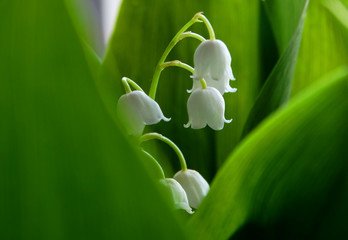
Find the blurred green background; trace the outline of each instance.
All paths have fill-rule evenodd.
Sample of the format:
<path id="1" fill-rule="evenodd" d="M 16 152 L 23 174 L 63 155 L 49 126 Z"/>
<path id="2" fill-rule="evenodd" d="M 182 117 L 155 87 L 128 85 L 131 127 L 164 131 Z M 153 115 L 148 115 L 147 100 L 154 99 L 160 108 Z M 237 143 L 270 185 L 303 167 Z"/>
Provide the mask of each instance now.
<path id="1" fill-rule="evenodd" d="M 267 0 L 263 1 L 221 0 L 211 1 L 123 0 L 115 27 L 104 58 L 100 58 L 100 52 L 87 32 L 90 22 L 80 16 L 86 6 L 67 1 L 33 1 L 3 0 L 0 4 L 0 110 L 0 167 L 1 239 L 277 239 L 343 239 L 348 237 L 345 225 L 348 220 L 348 180 L 346 176 L 348 164 L 348 97 L 348 53 L 348 0 Z M 217 133 L 210 129 L 193 130 L 182 127 L 188 120 L 186 105 L 192 82 L 188 73 L 182 69 L 170 68 L 163 71 L 159 85 L 157 99 L 166 117 L 172 117 L 172 121 L 145 128 L 147 132 L 156 131 L 173 140 L 183 151 L 189 168 L 199 171 L 211 184 L 211 191 L 193 217 L 174 210 L 157 186 L 157 182 L 145 167 L 134 140 L 125 135 L 116 118 L 116 100 L 124 93 L 120 77 L 130 77 L 148 91 L 156 64 L 166 46 L 174 35 L 195 13 L 202 10 L 213 25 L 217 38 L 225 42 L 232 55 L 232 67 L 236 80 L 230 83 L 239 90 L 233 94 L 225 94 L 227 119 L 234 118 L 233 122 Z M 143 146 L 163 164 L 168 178 L 180 169 L 177 157 L 165 144 L 153 142 Z M 185 39 L 175 47 L 168 60 L 178 59 L 193 66 L 193 55 L 198 43 L 196 39 Z M 190 30 L 208 36 L 203 24 L 196 24 Z"/>

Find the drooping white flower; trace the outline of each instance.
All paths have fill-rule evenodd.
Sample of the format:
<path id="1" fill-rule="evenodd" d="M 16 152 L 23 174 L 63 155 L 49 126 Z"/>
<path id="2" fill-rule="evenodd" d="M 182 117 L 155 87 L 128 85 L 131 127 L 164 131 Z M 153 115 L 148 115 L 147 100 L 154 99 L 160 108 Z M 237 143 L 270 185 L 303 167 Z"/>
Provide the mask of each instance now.
<path id="1" fill-rule="evenodd" d="M 166 179 L 161 179 L 160 181 L 170 193 L 170 194 L 172 197 L 172 198 L 175 208 L 180 209 L 182 209 L 192 214 L 193 213 L 188 201 L 187 195 L 184 189 L 183 188 L 175 179 L 171 178 L 164 178 Z"/>
<path id="2" fill-rule="evenodd" d="M 150 125 L 158 123 L 161 120 L 168 121 L 171 119 L 165 117 L 162 112 L 157 102 L 155 101 L 143 92 L 138 90 L 122 95 L 119 99 L 117 105 L 117 110 L 119 117 L 127 129 L 127 132 L 132 135 L 136 135 L 137 136 L 141 134 L 144 128 L 145 124 Z"/>
<path id="3" fill-rule="evenodd" d="M 190 206 L 197 209 L 199 205 L 203 199 L 207 194 L 209 190 L 209 185 L 207 182 L 197 171 L 188 169 L 186 170 L 182 170 L 178 172 L 174 175 L 174 179 L 178 181 L 185 191 L 187 195 Z"/>
<path id="4" fill-rule="evenodd" d="M 189 97 L 187 104 L 189 119 L 188 123 L 184 125 L 187 128 L 191 126 L 193 129 L 197 129 L 204 128 L 208 123 L 208 126 L 215 130 L 220 130 L 224 127 L 224 123 L 229 123 L 233 120 L 226 120 L 224 116 L 225 110 L 225 103 L 224 99 L 219 91 L 212 87 L 208 87 L 194 90 Z"/>
<path id="5" fill-rule="evenodd" d="M 220 40 L 204 40 L 198 47 L 195 52 L 194 57 L 194 61 L 193 88 L 190 90 L 192 91 L 200 87 L 200 83 L 199 80 L 204 79 L 208 86 L 216 88 L 222 95 L 226 92 L 235 92 L 238 90 L 235 88 L 231 88 L 229 84 L 229 80 L 235 80 L 232 72 L 231 63 L 231 56 L 228 50 L 226 45 Z"/>

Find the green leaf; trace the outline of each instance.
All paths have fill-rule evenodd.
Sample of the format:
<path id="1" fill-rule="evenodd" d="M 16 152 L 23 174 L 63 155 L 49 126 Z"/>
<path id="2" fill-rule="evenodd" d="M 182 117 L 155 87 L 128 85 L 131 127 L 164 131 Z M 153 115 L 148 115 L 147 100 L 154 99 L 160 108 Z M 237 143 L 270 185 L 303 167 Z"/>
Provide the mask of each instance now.
<path id="1" fill-rule="evenodd" d="M 346 1 L 346 5 L 340 1 L 336 0 L 323 0 L 323 4 L 332 15 L 336 18 L 337 22 L 337 24 L 341 26 L 341 28 L 338 27 L 341 32 L 342 30 L 342 37 L 344 40 L 344 45 L 346 49 L 347 52 L 348 48 L 348 8 L 345 6 L 348 6 L 348 1 Z M 348 65 L 348 61 L 346 61 L 347 66 Z"/>
<path id="2" fill-rule="evenodd" d="M 278 111 L 264 122 L 250 135 L 245 140 L 229 159 L 218 174 L 212 185 L 211 190 L 192 219 L 188 227 L 192 231 L 193 236 L 199 239 L 226 239 L 234 234 L 235 239 L 345 239 L 348 235 L 345 224 L 348 212 L 348 189 L 347 167 L 348 151 L 346 141 L 348 134 L 347 120 L 348 114 L 348 100 L 347 96 L 348 84 L 348 68 L 342 68 L 320 80 L 318 85 L 301 94 L 289 102 L 288 106 Z"/>
<path id="3" fill-rule="evenodd" d="M 243 138 L 251 131 L 266 117 L 288 101 L 290 97 L 293 76 L 302 34 L 303 26 L 307 10 L 308 0 L 302 0 L 300 1 L 270 1 L 265 3 L 268 10 L 268 14 L 273 23 L 276 21 L 280 23 L 279 25 L 274 24 L 274 31 L 279 31 L 280 33 L 274 35 L 278 36 L 278 45 L 284 50 L 280 58 L 263 86 L 259 95 L 249 115 L 243 131 Z M 289 31 L 283 31 L 282 22 L 292 22 L 288 20 L 277 21 L 279 17 L 280 16 L 284 17 L 283 8 L 290 4 L 291 5 L 299 17 L 293 21 L 297 23 L 291 38 L 284 49 L 283 38 L 288 39 Z M 288 27 L 284 29 L 290 29 Z"/>
<path id="4" fill-rule="evenodd" d="M 336 18 L 342 25 L 344 28 L 348 29 L 348 12 L 347 8 L 341 1 L 337 0 L 323 0 L 323 5 L 329 10 L 331 14 L 333 14 Z"/>
<path id="5" fill-rule="evenodd" d="M 284 52 L 289 43 L 297 29 L 299 25 L 304 8 L 308 1 L 300 0 L 285 0 L 281 1 L 277 0 L 266 1 L 263 5 L 265 9 L 274 33 L 278 47 L 280 53 Z"/>
<path id="6" fill-rule="evenodd" d="M 225 125 L 223 131 L 218 131 L 214 132 L 214 143 L 216 148 L 215 159 L 218 169 L 226 159 L 231 152 L 239 143 L 241 134 L 249 112 L 253 105 L 262 85 L 262 70 L 259 69 L 262 63 L 260 59 L 260 25 L 259 21 L 260 17 L 260 1 L 250 1 L 247 3 L 242 0 L 229 1 L 231 0 L 221 1 L 210 1 L 210 8 L 204 10 L 212 23 L 218 38 L 225 42 L 229 49 L 232 57 L 232 68 L 236 81 L 231 81 L 230 85 L 239 89 L 236 93 L 223 94 L 226 105 L 226 119 L 233 119 L 232 123 Z"/>
<path id="7" fill-rule="evenodd" d="M 0 107 L 1 111 L 0 126 L 0 197 L 1 213 L 0 222 L 2 239 L 181 239 L 186 236 L 176 216 L 157 189 L 156 184 L 145 171 L 142 163 L 128 139 L 124 137 L 106 110 L 97 90 L 81 44 L 63 1 L 44 1 L 0 1 L 0 36 L 0 42 L 2 58 L 0 64 Z"/>
<path id="8" fill-rule="evenodd" d="M 108 99 L 108 108 L 113 110 L 116 99 L 124 92 L 121 85 L 121 77 L 126 76 L 131 78 L 141 85 L 146 92 L 149 88 L 156 65 L 167 45 L 178 30 L 198 12 L 203 11 L 213 25 L 217 38 L 225 42 L 229 49 L 233 58 L 232 67 L 237 80 L 231 84 L 239 89 L 237 93 L 224 95 L 226 102 L 226 118 L 234 118 L 233 122 L 225 127 L 224 132 L 217 133 L 208 128 L 200 130 L 186 129 L 182 127 L 188 120 L 186 105 L 189 95 L 186 90 L 192 88 L 192 80 L 189 73 L 181 69 L 168 68 L 162 72 L 156 99 L 160 105 L 165 115 L 173 119 L 168 123 L 161 123 L 151 128 L 147 127 L 147 131 L 153 130 L 162 134 L 174 141 L 182 150 L 188 162 L 189 167 L 197 170 L 210 181 L 217 171 L 216 158 L 222 162 L 238 142 L 247 114 L 253 103 L 259 88 L 258 29 L 258 14 L 259 2 L 255 1 L 247 4 L 242 0 L 233 1 L 227 0 L 212 1 L 204 0 L 185 1 L 155 0 L 144 1 L 140 0 L 125 0 L 122 5 L 117 22 L 116 28 L 104 61 L 101 82 L 105 89 L 109 89 Z M 196 39 L 184 39 L 175 47 L 168 60 L 178 59 L 192 65 L 194 52 L 199 43 Z M 157 145 L 148 150 L 154 155 L 158 152 L 165 151 L 165 153 L 157 153 L 156 157 L 163 165 L 171 161 L 172 171 L 170 166 L 165 167 L 166 175 L 170 175 L 179 169 L 177 156 Z M 189 29 L 208 38 L 208 33 L 203 24 L 198 23 Z"/>
<path id="9" fill-rule="evenodd" d="M 304 27 L 302 40 L 294 75 L 291 95 L 294 96 L 310 85 L 314 83 L 324 75 L 340 66 L 348 64 L 348 55 L 346 54 L 348 50 L 347 41 L 345 37 L 346 31 L 337 21 L 327 8 L 323 5 L 323 1 L 318 1 L 314 0 L 309 3 L 306 21 Z"/>
<path id="10" fill-rule="evenodd" d="M 93 1 L 75 0 L 64 0 L 65 2 L 71 18 L 79 37 L 90 50 L 100 59 L 104 55 L 105 47 L 103 36 L 102 17 L 102 13 L 98 7 L 98 3 L 94 3 Z"/>

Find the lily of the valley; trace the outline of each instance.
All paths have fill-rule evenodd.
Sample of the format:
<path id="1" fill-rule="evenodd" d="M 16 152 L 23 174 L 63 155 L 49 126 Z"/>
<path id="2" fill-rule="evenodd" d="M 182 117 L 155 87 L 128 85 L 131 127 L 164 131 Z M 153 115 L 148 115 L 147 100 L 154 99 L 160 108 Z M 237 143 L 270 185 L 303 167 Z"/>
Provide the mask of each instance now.
<path id="1" fill-rule="evenodd" d="M 174 203 L 175 208 L 180 209 L 182 209 L 188 212 L 189 213 L 193 213 L 191 208 L 189 205 L 188 198 L 186 193 L 182 186 L 174 179 L 172 178 L 164 178 L 166 179 L 161 179 L 160 182 L 164 185 L 166 190 L 170 192 L 168 193 L 172 196 L 172 200 Z"/>
<path id="2" fill-rule="evenodd" d="M 207 194 L 209 190 L 209 185 L 207 182 L 197 171 L 189 169 L 185 169 L 187 170 L 182 170 L 178 172 L 174 175 L 174 179 L 182 186 L 186 193 L 188 198 L 189 204 L 193 208 L 197 209 L 203 199 Z"/>
<path id="3" fill-rule="evenodd" d="M 171 119 L 165 117 L 162 112 L 158 103 L 151 98 L 143 92 L 138 90 L 136 90 L 129 93 L 122 95 L 119 99 L 117 105 L 117 109 L 118 115 L 120 119 L 123 123 L 127 130 L 129 134 L 137 136 L 141 135 L 145 125 L 150 125 L 158 123 L 161 120 L 168 121 Z"/>
<path id="4" fill-rule="evenodd" d="M 194 129 L 198 129 L 203 128 L 207 125 L 215 130 L 220 130 L 224 127 L 224 123 L 229 123 L 233 120 L 226 120 L 224 116 L 225 110 L 225 103 L 224 99 L 221 94 L 218 90 L 212 87 L 207 87 L 194 90 L 189 97 L 187 104 L 187 107 L 189 118 L 188 124 L 183 125 L 187 128 L 191 126 Z"/>
<path id="5" fill-rule="evenodd" d="M 232 59 L 227 47 L 221 40 L 206 40 L 201 43 L 196 50 L 194 56 L 194 63 L 193 86 L 192 91 L 200 87 L 200 80 L 203 79 L 205 80 L 208 86 L 216 88 L 222 95 L 226 92 L 235 92 L 238 90 L 235 88 L 231 88 L 229 84 L 230 80 L 235 80 L 232 72 L 231 63 Z"/>

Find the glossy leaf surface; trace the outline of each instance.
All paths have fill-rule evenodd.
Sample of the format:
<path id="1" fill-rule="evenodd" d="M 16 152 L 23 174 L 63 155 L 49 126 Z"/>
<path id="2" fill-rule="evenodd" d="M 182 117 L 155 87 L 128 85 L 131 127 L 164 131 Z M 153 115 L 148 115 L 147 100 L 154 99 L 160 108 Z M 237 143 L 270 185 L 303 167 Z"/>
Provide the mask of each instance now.
<path id="1" fill-rule="evenodd" d="M 346 123 L 348 115 L 348 100 L 346 93 L 348 86 L 348 70 L 344 68 L 334 72 L 315 87 L 307 91 L 291 101 L 288 107 L 272 115 L 255 130 L 240 146 L 223 167 L 214 181 L 208 196 L 202 203 L 201 207 L 191 220 L 189 228 L 194 230 L 194 236 L 200 239 L 225 239 L 234 234 L 234 239 L 289 239 L 308 238 L 317 239 L 338 238 L 347 238 L 347 233 L 344 223 L 347 219 L 348 208 L 346 203 L 348 199 L 347 191 L 348 181 L 346 173 L 348 153 L 345 140 L 348 136 L 348 129 Z"/>
<path id="2" fill-rule="evenodd" d="M 83 51 L 83 47 L 72 24 L 63 1 L 35 1 L 37 2 L 1 1 L 0 24 L 1 39 L 2 57 L 0 67 L 1 82 L 0 93 L 1 116 L 0 123 L 0 191 L 2 239 L 168 239 L 180 239 L 185 237 L 174 213 L 157 189 L 155 181 L 149 177 L 134 149 L 107 112 L 95 85 Z"/>

